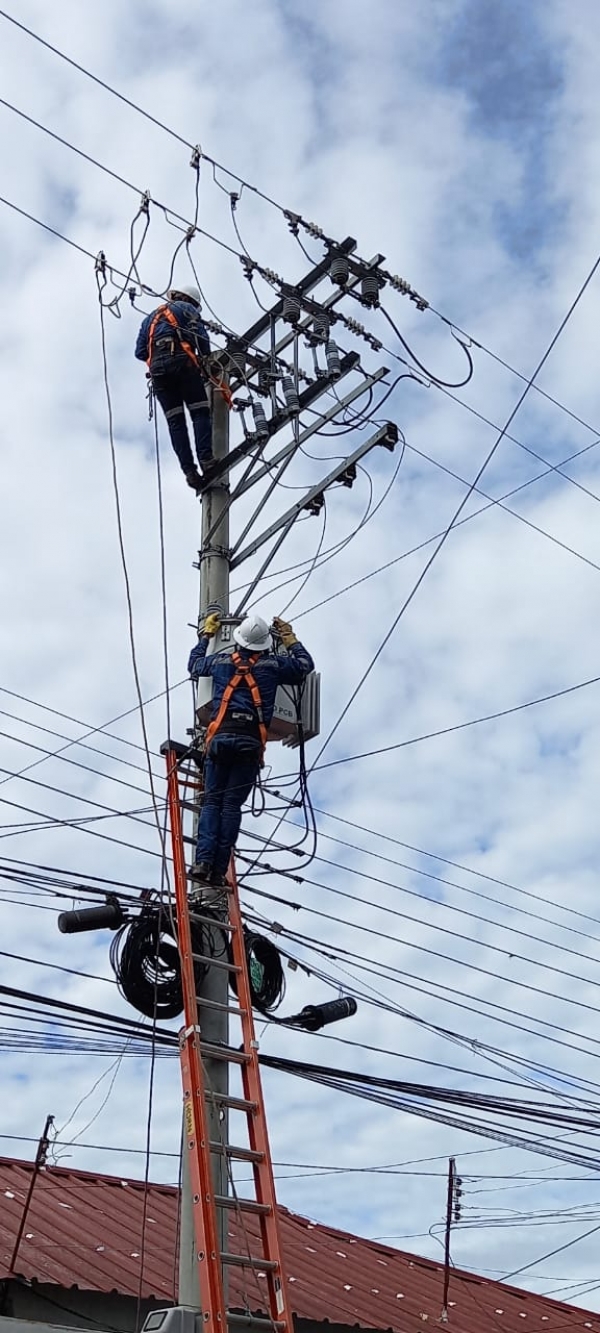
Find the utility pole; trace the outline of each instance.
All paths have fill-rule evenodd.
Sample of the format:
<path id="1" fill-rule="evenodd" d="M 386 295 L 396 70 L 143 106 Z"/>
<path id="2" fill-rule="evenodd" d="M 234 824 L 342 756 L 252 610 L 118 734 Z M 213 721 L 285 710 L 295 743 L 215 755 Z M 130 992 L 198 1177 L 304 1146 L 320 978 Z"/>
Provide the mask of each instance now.
<path id="1" fill-rule="evenodd" d="M 244 439 L 229 451 L 229 407 L 224 394 L 213 388 L 212 407 L 214 471 L 212 481 L 202 496 L 199 616 L 217 605 L 225 618 L 214 648 L 225 647 L 231 633 L 231 618 L 239 621 L 270 563 L 299 517 L 322 510 L 325 492 L 335 485 L 352 486 L 357 462 L 379 446 L 392 451 L 398 440 L 398 428 L 387 421 L 256 538 L 252 533 L 265 505 L 300 448 L 328 422 L 365 396 L 388 374 L 386 366 L 364 371 L 358 352 L 342 352 L 330 336 L 338 303 L 368 280 L 384 257 L 379 255 L 366 263 L 349 259 L 357 244 L 350 236 L 327 254 L 292 291 L 284 286 L 280 299 L 244 335 L 229 341 L 220 359 L 236 394 Z M 229 1160 L 221 1145 L 228 1143 L 228 1060 L 205 1054 L 202 1061 L 210 1124 L 211 1168 L 215 1195 L 222 1199 L 230 1194 Z M 179 1304 L 195 1311 L 201 1309 L 195 1218 L 198 1200 L 193 1198 L 187 1151 L 188 1136 L 184 1132 L 179 1269 Z M 197 995 L 202 1044 L 211 1048 L 228 1046 L 228 972 L 222 965 L 209 966 Z M 233 544 L 230 540 L 229 512 L 234 502 L 267 477 L 267 490 Z M 229 574 L 264 546 L 270 547 L 238 607 L 230 609 Z M 217 1212 L 220 1252 L 227 1252 L 228 1213 L 222 1205 Z M 301 369 L 297 358 L 300 340 L 305 340 L 313 361 L 310 375 Z M 290 438 L 273 458 L 263 456 L 279 432 L 288 430 Z M 321 305 L 309 294 L 328 278 L 335 288 Z M 353 320 L 351 326 L 376 352 L 382 345 Z M 222 906 L 222 893 L 206 887 L 205 906 Z M 321 413 L 315 406 L 326 392 L 336 399 Z M 222 932 L 215 931 L 213 956 L 218 957 L 222 947 Z M 255 429 L 249 429 L 243 413 L 251 409 Z M 315 419 L 301 427 L 301 414 L 310 411 Z M 231 482 L 231 471 L 241 465 L 243 474 Z M 289 346 L 292 352 L 292 365 L 281 357 Z M 350 376 L 353 385 L 344 395 L 342 384 Z M 267 418 L 263 404 L 272 410 Z"/>
<path id="2" fill-rule="evenodd" d="M 452 1156 L 449 1160 L 444 1252 L 444 1278 L 442 1308 L 440 1322 L 448 1322 L 448 1299 L 450 1275 L 451 1255 L 450 1251 L 452 1223 L 460 1221 L 461 1211 L 460 1201 L 462 1194 L 462 1179 L 457 1175 L 455 1160 Z"/>
<path id="3" fill-rule="evenodd" d="M 202 524 L 199 615 L 203 614 L 210 603 L 217 602 L 226 613 L 229 607 L 229 490 L 226 475 L 202 494 Z M 182 1185 L 179 1264 L 179 1304 L 200 1309 L 200 1295 L 191 1185 L 185 1133 L 182 1140 Z M 228 1045 L 228 1016 L 226 1008 L 212 1008 L 214 1004 L 226 1007 L 228 995 L 228 973 L 216 967 L 210 967 L 198 992 L 200 1020 L 203 1040 L 215 1045 Z M 213 390 L 212 421 L 214 458 L 220 460 L 227 456 L 229 448 L 229 409 L 222 393 Z M 228 1090 L 228 1063 L 206 1057 L 203 1061 L 207 1086 L 212 1092 L 226 1094 Z M 209 1101 L 210 1139 L 215 1144 L 228 1141 L 228 1107 Z M 215 1193 L 222 1196 L 228 1195 L 228 1163 L 225 1153 L 214 1151 L 211 1156 Z M 227 1250 L 227 1214 L 222 1208 L 219 1214 L 219 1231 L 221 1251 Z M 207 888 L 205 899 L 208 905 L 211 891 L 219 902 L 222 896 Z M 215 951 L 218 956 L 221 942 L 217 937 Z"/>

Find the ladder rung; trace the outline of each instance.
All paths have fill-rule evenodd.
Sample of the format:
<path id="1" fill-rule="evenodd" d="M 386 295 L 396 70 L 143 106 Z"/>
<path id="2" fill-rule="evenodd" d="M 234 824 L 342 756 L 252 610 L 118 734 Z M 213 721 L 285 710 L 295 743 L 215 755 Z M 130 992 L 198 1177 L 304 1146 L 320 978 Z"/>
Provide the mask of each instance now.
<path id="1" fill-rule="evenodd" d="M 216 1044 L 208 1043 L 200 1040 L 200 1049 L 203 1056 L 214 1059 L 220 1059 L 229 1062 L 239 1064 L 248 1064 L 252 1058 L 250 1054 L 238 1049 L 227 1046 L 220 1046 Z"/>
<path id="2" fill-rule="evenodd" d="M 240 1211 L 264 1216 L 271 1214 L 272 1210 L 271 1205 L 244 1198 L 239 1198 L 234 1195 L 215 1195 L 215 1202 L 218 1207 L 224 1208 L 239 1209 Z"/>
<path id="3" fill-rule="evenodd" d="M 252 1163 L 260 1163 L 264 1161 L 265 1155 L 263 1152 L 239 1146 L 219 1143 L 211 1141 L 209 1145 L 210 1151 L 237 1160 Z"/>
<path id="4" fill-rule="evenodd" d="M 180 803 L 181 809 L 197 814 L 199 810 L 199 802 L 195 803 L 187 800 L 181 800 Z"/>
<path id="5" fill-rule="evenodd" d="M 247 1099 L 234 1097 L 228 1094 L 215 1092 L 206 1092 L 205 1095 L 208 1100 L 230 1108 L 230 1109 L 251 1112 L 257 1112 L 257 1103 Z"/>
<path id="6" fill-rule="evenodd" d="M 221 1259 L 223 1263 L 231 1266 L 248 1267 L 258 1271 L 273 1272 L 279 1270 L 279 1265 L 276 1261 L 263 1259 L 257 1256 L 248 1256 L 232 1254 L 227 1252 L 221 1252 Z"/>
<path id="7" fill-rule="evenodd" d="M 189 905 L 189 915 L 191 920 L 197 923 L 209 925 L 224 931 L 228 931 L 234 934 L 237 929 L 236 926 L 224 920 L 222 921 L 213 916 L 208 916 L 198 912 L 194 909 L 193 905 Z"/>
<path id="8" fill-rule="evenodd" d="M 238 974 L 242 971 L 241 967 L 231 963 L 211 957 L 211 956 L 192 953 L 192 958 L 195 962 L 206 963 L 212 968 L 215 968 Z M 203 1000 L 202 1003 L 206 1005 L 207 1002 Z"/>
<path id="9" fill-rule="evenodd" d="M 199 996 L 198 1001 L 199 1009 L 209 1009 L 213 1011 L 228 1013 L 240 1017 L 245 1017 L 247 1013 L 246 1009 L 241 1009 L 236 1005 L 231 1005 Z"/>
<path id="10" fill-rule="evenodd" d="M 279 1333 L 287 1328 L 285 1321 L 274 1321 L 267 1318 L 255 1317 L 252 1315 L 240 1314 L 230 1311 L 227 1315 L 227 1320 L 228 1324 L 247 1331 L 247 1333 L 253 1333 L 254 1329 L 258 1333 L 265 1333 L 265 1331 Z"/>

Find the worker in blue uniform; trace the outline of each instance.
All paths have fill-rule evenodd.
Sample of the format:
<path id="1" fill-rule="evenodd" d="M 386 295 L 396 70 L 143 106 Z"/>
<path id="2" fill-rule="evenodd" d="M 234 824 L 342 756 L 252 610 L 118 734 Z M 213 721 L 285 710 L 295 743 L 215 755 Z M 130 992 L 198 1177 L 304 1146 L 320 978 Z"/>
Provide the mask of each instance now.
<path id="1" fill-rule="evenodd" d="M 211 417 L 206 387 L 206 377 L 203 369 L 204 359 L 210 352 L 208 333 L 200 315 L 200 293 L 194 285 L 169 289 L 167 301 L 145 318 L 140 328 L 135 349 L 135 357 L 147 364 L 155 396 L 165 415 L 172 444 L 189 486 L 198 494 L 210 479 L 213 462 Z M 185 415 L 186 405 L 192 421 L 197 459 L 202 475 L 198 470 L 192 453 Z"/>
<path id="2" fill-rule="evenodd" d="M 265 621 L 256 614 L 248 615 L 234 631 L 237 651 L 206 654 L 210 640 L 217 632 L 221 623 L 219 613 L 211 612 L 205 618 L 198 643 L 190 655 L 188 669 L 194 679 L 204 676 L 212 676 L 213 686 L 211 719 L 207 730 L 203 799 L 199 823 L 195 862 L 189 873 L 193 881 L 220 886 L 224 884 L 230 857 L 239 833 L 242 807 L 254 785 L 260 770 L 279 685 L 299 685 L 315 667 L 310 654 L 297 639 L 290 624 L 278 618 L 274 619 L 272 629 L 286 650 L 284 654 L 272 652 L 271 632 Z"/>

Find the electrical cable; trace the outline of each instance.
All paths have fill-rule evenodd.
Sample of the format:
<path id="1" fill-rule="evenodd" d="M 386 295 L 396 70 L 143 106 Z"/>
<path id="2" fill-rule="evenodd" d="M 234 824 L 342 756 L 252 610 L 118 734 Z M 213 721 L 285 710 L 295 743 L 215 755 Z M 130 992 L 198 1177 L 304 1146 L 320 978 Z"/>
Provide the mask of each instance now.
<path id="1" fill-rule="evenodd" d="M 580 287 L 525 387 L 465 494 L 454 512 L 450 521 L 426 562 L 411 590 L 406 597 L 379 646 L 322 745 L 311 768 L 317 763 L 334 736 L 396 629 L 455 525 L 470 497 L 490 463 L 526 397 L 531 386 L 537 378 L 600 266 L 600 255 L 598 255 Z"/>
<path id="2" fill-rule="evenodd" d="M 504 709 L 427 733 L 356 755 L 345 756 L 322 764 L 314 763 L 311 767 L 311 772 L 320 771 L 343 764 L 395 751 L 428 740 L 434 739 L 521 712 L 529 708 L 567 696 L 600 682 L 600 677 L 592 677 L 567 687 Z M 283 773 L 282 778 L 291 776 Z"/>
<path id="3" fill-rule="evenodd" d="M 324 833 L 319 829 L 319 835 L 350 850 L 357 851 L 369 857 L 416 873 L 505 909 L 512 910 L 550 925 L 559 930 L 564 928 L 561 924 L 523 908 L 514 907 L 475 890 L 464 887 L 440 876 L 432 875 L 374 851 L 370 851 Z M 591 964 L 600 964 L 600 959 L 561 943 L 543 938 L 490 917 L 471 912 L 447 901 L 435 900 L 435 908 L 457 913 L 493 926 L 495 931 L 508 931 L 534 943 L 538 943 L 587 961 Z M 353 866 L 344 865 L 344 872 L 385 886 L 423 902 L 423 895 L 418 891 L 357 869 Z M 315 855 L 315 861 L 340 869 L 336 862 L 320 855 Z M 368 899 L 361 897 L 359 901 L 382 910 L 388 910 L 380 903 L 370 903 Z M 583 937 L 600 945 L 600 940 L 582 931 L 576 931 Z M 410 918 L 422 924 L 429 924 L 431 929 L 437 929 L 436 924 L 422 922 L 420 918 Z M 511 957 L 520 956 L 511 950 Z M 591 983 L 590 979 L 578 978 L 584 980 Z M 532 964 L 535 960 L 528 959 Z"/>
<path id="4" fill-rule="evenodd" d="M 425 856 L 484 880 L 503 888 L 507 888 L 516 893 L 566 913 L 577 916 L 599 927 L 600 919 L 541 894 L 537 894 L 514 884 L 460 862 L 456 862 L 437 853 L 414 846 L 379 830 L 374 830 L 315 806 L 316 813 L 358 830 L 383 839 L 421 856 Z M 567 926 L 563 929 L 574 930 Z M 590 932 L 582 932 L 587 936 Z"/>
<path id="5" fill-rule="evenodd" d="M 393 319 L 381 304 L 379 308 L 400 342 L 417 366 L 434 385 L 451 388 L 460 388 L 466 386 L 473 377 L 474 365 L 468 346 L 463 342 L 457 339 L 467 358 L 468 370 L 466 377 L 462 380 L 457 382 L 448 382 L 435 375 L 423 365 L 404 338 Z"/>
<path id="6" fill-rule="evenodd" d="M 399 563 L 411 555 L 417 553 L 442 536 L 442 532 L 438 532 L 416 546 L 411 548 L 357 579 L 312 606 L 297 613 L 296 618 L 310 613 L 336 599 L 340 596 Z M 551 469 L 512 488 L 500 497 L 499 501 L 493 500 L 489 503 L 478 508 L 454 525 L 458 528 L 471 521 L 492 508 L 499 502 L 507 499 L 547 476 Z M 596 447 L 600 442 L 598 440 L 573 454 L 563 461 L 563 465 Z"/>

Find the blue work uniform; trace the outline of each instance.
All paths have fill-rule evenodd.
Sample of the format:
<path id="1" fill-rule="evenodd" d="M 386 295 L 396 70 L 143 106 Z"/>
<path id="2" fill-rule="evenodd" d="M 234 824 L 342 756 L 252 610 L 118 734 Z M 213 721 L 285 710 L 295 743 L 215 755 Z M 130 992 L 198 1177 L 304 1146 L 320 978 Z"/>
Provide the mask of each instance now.
<path id="1" fill-rule="evenodd" d="M 192 421 L 197 458 L 200 465 L 207 463 L 212 457 L 212 425 L 206 390 L 206 380 L 198 362 L 211 351 L 208 334 L 197 308 L 191 301 L 176 300 L 167 302 L 145 318 L 140 328 L 135 349 L 135 358 L 148 362 L 154 393 L 165 415 L 173 448 L 186 476 L 194 473 L 195 467 L 185 415 L 186 405 Z M 167 310 L 175 321 L 175 326 L 166 316 Z M 183 343 L 187 344 L 193 354 L 185 350 Z"/>
<path id="2" fill-rule="evenodd" d="M 239 832 L 242 807 L 250 794 L 259 772 L 262 754 L 259 719 L 249 686 L 242 681 L 233 691 L 220 727 L 211 741 L 205 763 L 203 802 L 199 823 L 196 862 L 211 865 L 216 875 L 225 875 Z M 267 652 L 261 653 L 250 669 L 261 696 L 262 721 L 267 729 L 272 719 L 277 689 L 281 685 L 299 685 L 314 668 L 313 659 L 301 643 L 295 642 L 282 656 Z M 189 657 L 188 670 L 193 678 L 211 675 L 213 682 L 211 719 L 217 716 L 225 689 L 236 674 L 236 666 L 229 653 L 219 652 L 206 656 L 210 637 L 203 634 Z M 241 661 L 251 661 L 257 656 L 242 648 L 237 648 Z"/>

